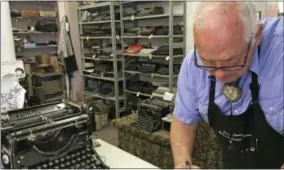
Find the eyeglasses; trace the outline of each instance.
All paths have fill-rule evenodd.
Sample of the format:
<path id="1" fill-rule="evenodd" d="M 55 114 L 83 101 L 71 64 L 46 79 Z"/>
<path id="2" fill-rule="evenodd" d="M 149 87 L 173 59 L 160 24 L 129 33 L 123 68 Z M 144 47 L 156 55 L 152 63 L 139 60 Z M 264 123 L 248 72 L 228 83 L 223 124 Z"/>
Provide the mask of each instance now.
<path id="1" fill-rule="evenodd" d="M 243 64 L 234 66 L 222 67 L 215 67 L 207 66 L 199 65 L 197 62 L 196 47 L 196 45 L 194 45 L 194 52 L 195 62 L 195 66 L 201 69 L 203 69 L 209 71 L 216 71 L 214 70 L 220 69 L 226 71 L 231 71 L 243 69 L 246 65 L 247 60 L 249 51 L 250 51 L 251 42 L 250 40 L 248 47 L 245 58 L 244 57 L 244 61 Z"/>

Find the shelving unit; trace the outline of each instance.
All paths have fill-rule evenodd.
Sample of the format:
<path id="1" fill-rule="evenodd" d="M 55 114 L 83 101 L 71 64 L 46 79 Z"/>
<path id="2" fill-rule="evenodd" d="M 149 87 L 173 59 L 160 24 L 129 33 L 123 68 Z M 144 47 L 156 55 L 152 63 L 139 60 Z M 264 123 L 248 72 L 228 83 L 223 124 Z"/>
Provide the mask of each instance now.
<path id="1" fill-rule="evenodd" d="M 150 76 L 153 78 L 156 77 L 169 78 L 169 75 L 165 75 L 153 73 L 148 74 L 150 73 L 142 73 L 138 71 L 132 71 L 124 70 L 124 73 L 135 74 L 142 74 Z M 178 77 L 178 75 L 173 75 L 173 78 Z"/>
<path id="2" fill-rule="evenodd" d="M 123 77 L 118 76 L 119 67 L 122 61 L 121 52 L 118 52 L 117 45 L 120 41 L 117 35 L 116 31 L 120 25 L 120 20 L 115 19 L 115 13 L 120 12 L 120 3 L 116 2 L 102 2 L 88 5 L 83 5 L 79 3 L 77 9 L 78 11 L 79 31 L 81 45 L 81 49 L 83 68 L 85 68 L 86 61 L 94 61 L 94 68 L 96 68 L 96 64 L 101 64 L 97 62 L 112 62 L 113 72 L 107 72 L 105 73 L 111 74 L 113 73 L 113 77 L 109 77 L 88 75 L 84 74 L 85 69 L 82 74 L 84 86 L 84 99 L 86 102 L 89 97 L 97 99 L 103 99 L 114 102 L 115 110 L 115 117 L 118 118 L 120 117 L 120 112 L 124 111 L 124 107 L 119 103 L 124 100 L 123 93 L 119 94 L 120 89 L 119 82 L 123 82 Z M 112 96 L 107 97 L 96 93 L 91 93 L 86 90 L 86 78 L 92 79 L 105 82 L 112 82 L 114 86 L 114 90 L 115 94 Z M 107 40 L 109 42 L 112 44 L 112 53 L 110 58 L 102 58 L 94 57 L 94 53 L 90 52 L 93 57 L 85 56 L 86 54 L 84 43 L 92 42 L 99 44 L 100 48 L 104 48 L 103 47 Z M 93 28 L 102 28 L 108 26 L 111 30 L 111 36 L 105 36 L 103 35 L 99 36 L 88 36 L 84 35 L 84 29 Z M 92 13 L 97 12 L 101 15 L 104 14 L 110 14 L 110 20 L 92 21 L 83 21 L 83 15 L 85 11 L 92 12 Z"/>
<path id="3" fill-rule="evenodd" d="M 115 105 L 116 118 L 120 118 L 120 113 L 126 106 L 126 100 L 125 96 L 128 94 L 136 94 L 137 97 L 153 97 L 153 95 L 129 90 L 126 87 L 126 82 L 131 75 L 137 75 L 141 77 L 146 76 L 149 82 L 156 81 L 160 81 L 167 84 L 168 92 L 174 92 L 175 85 L 178 75 L 176 71 L 174 73 L 174 66 L 181 63 L 185 54 L 185 28 L 183 30 L 182 34 L 174 34 L 174 29 L 175 25 L 181 25 L 185 27 L 186 23 L 185 10 L 186 12 L 186 6 L 185 2 L 161 1 L 154 2 L 144 1 L 132 1 L 130 2 L 102 2 L 85 5 L 78 4 L 78 16 L 80 36 L 83 70 L 82 76 L 84 81 L 84 92 L 85 100 L 90 97 L 114 101 Z M 151 73 L 144 73 L 137 71 L 132 71 L 124 69 L 129 58 L 135 58 L 139 61 L 144 60 L 154 61 L 159 60 L 157 64 L 162 64 L 169 69 L 167 74 L 159 74 L 155 72 Z M 132 43 L 137 44 L 144 42 L 159 46 L 167 45 L 169 46 L 168 55 L 155 55 L 150 53 L 124 54 L 124 50 Z M 99 94 L 100 93 L 91 93 L 85 90 L 87 78 L 102 82 L 114 82 L 114 87 L 115 95 L 107 97 Z M 132 27 L 129 25 L 136 26 L 168 26 L 168 33 L 159 35 L 153 34 L 149 36 L 124 34 L 125 27 L 126 28 Z M 108 71 L 107 74 L 112 73 L 113 77 L 106 76 L 98 74 L 92 74 L 94 70 L 85 67 L 86 63 L 91 63 L 91 62 L 95 63 L 94 68 L 101 62 L 112 62 L 113 66 L 113 71 Z M 164 10 L 163 14 L 136 16 L 123 15 L 130 9 L 136 12 L 139 8 L 152 7 L 154 6 L 162 6 Z M 105 42 L 111 42 L 112 46 L 112 53 L 110 58 L 99 58 L 95 53 L 96 48 L 102 48 Z M 111 29 L 111 33 L 105 34 L 99 32 L 107 27 Z M 178 55 L 174 55 L 174 49 L 178 48 L 183 49 L 183 53 L 179 53 Z M 123 95 L 119 94 L 119 87 L 121 82 L 123 82 Z M 121 44 L 121 50 L 118 50 L 116 45 L 119 41 Z M 121 67 L 122 76 L 119 76 L 119 67 Z M 110 16 L 106 19 L 102 19 L 105 15 Z M 124 101 L 123 108 L 121 105 L 121 100 Z M 120 19 L 116 18 L 118 13 L 120 15 Z M 176 10 L 177 5 L 179 9 Z M 89 29 L 91 31 L 85 31 Z"/>
<path id="4" fill-rule="evenodd" d="M 185 29 L 186 23 L 186 2 L 162 1 L 151 2 L 147 1 L 126 1 L 121 3 L 121 10 L 120 12 L 122 20 L 121 25 L 121 39 L 124 41 L 130 41 L 135 42 L 132 44 L 140 44 L 141 40 L 143 44 L 151 43 L 152 45 L 155 43 L 165 45 L 165 42 L 169 47 L 169 55 L 140 54 L 122 54 L 123 68 L 125 68 L 128 60 L 135 58 L 139 60 L 145 61 L 146 60 L 150 61 L 154 59 L 157 59 L 161 61 L 161 63 L 167 63 L 169 71 L 169 75 L 164 75 L 153 73 L 146 74 L 136 71 L 123 70 L 124 76 L 124 85 L 125 105 L 127 98 L 127 94 L 132 94 L 138 97 L 147 97 L 152 98 L 154 94 L 148 94 L 142 93 L 138 91 L 132 91 L 127 89 L 127 81 L 126 76 L 135 74 L 133 75 L 147 76 L 147 80 L 151 81 L 157 79 L 163 79 L 168 81 L 168 86 L 165 86 L 170 90 L 167 92 L 175 93 L 175 86 L 178 75 L 173 72 L 174 64 L 181 64 L 182 60 L 185 55 L 186 41 L 185 37 L 186 33 Z M 141 26 L 161 26 L 159 25 L 169 26 L 169 31 L 168 35 L 155 35 L 151 34 L 150 36 L 136 35 L 124 35 L 125 28 Z M 142 8 L 150 8 L 156 6 L 162 6 L 165 12 L 162 14 L 139 16 L 135 16 L 135 15 L 124 17 L 124 13 L 131 11 L 136 11 Z M 183 35 L 174 35 L 174 25 L 183 25 Z M 175 48 L 183 48 L 183 54 L 176 55 L 172 54 Z M 174 41 L 178 38 L 182 38 L 181 42 Z M 175 13 L 178 11 L 180 13 Z M 181 24 L 176 23 L 180 22 Z"/>
<path id="5" fill-rule="evenodd" d="M 14 37 L 18 37 L 20 39 L 26 39 L 25 43 L 15 47 L 17 59 L 20 59 L 25 61 L 30 60 L 30 69 L 25 70 L 27 76 L 25 80 L 27 94 L 26 96 L 30 101 L 32 97 L 37 96 L 38 98 L 38 93 L 45 94 L 44 86 L 44 82 L 40 86 L 34 82 L 35 76 L 39 80 L 43 77 L 47 77 L 52 78 L 49 76 L 56 76 L 52 73 L 39 73 L 32 70 L 31 65 L 36 62 L 34 57 L 37 55 L 43 55 L 56 56 L 58 48 L 59 27 L 59 20 L 58 13 L 57 2 L 45 1 L 13 1 L 9 3 L 10 5 L 11 12 L 15 12 L 11 18 L 13 30 Z M 45 33 L 46 29 L 36 29 L 36 22 L 43 23 L 52 23 L 57 26 L 57 30 L 53 32 L 47 31 Z M 65 84 L 62 73 L 57 72 L 56 75 L 61 75 L 61 85 L 62 95 L 56 95 L 55 99 L 56 98 L 63 99 L 65 94 L 64 88 Z M 64 67 L 64 60 L 57 56 L 59 67 Z M 53 100 L 51 96 L 51 98 L 46 100 L 47 103 L 49 100 Z M 56 44 L 49 42 L 51 41 L 56 42 Z M 43 89 L 40 93 L 39 89 Z M 49 16 L 46 15 L 46 10 Z M 53 14 L 50 14 L 51 10 Z M 30 29 L 33 27 L 35 29 Z M 42 104 L 42 101 L 39 103 Z M 35 16 L 28 16 L 33 15 Z"/>

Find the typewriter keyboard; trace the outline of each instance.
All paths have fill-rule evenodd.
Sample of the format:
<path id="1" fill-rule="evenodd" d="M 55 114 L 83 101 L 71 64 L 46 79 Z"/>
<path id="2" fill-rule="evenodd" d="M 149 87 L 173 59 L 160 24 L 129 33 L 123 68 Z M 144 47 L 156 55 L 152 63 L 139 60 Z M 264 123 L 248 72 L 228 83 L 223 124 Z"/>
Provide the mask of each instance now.
<path id="1" fill-rule="evenodd" d="M 130 125 L 136 128 L 150 132 L 153 132 L 159 130 L 160 128 L 161 121 L 159 120 L 154 120 L 150 118 L 144 117 L 139 116 L 138 120 Z"/>
<path id="2" fill-rule="evenodd" d="M 91 147 L 87 146 L 85 148 L 81 148 L 76 150 L 74 150 L 61 157 L 54 160 L 46 161 L 27 168 L 31 169 L 110 169 L 103 163 L 102 163 Z"/>

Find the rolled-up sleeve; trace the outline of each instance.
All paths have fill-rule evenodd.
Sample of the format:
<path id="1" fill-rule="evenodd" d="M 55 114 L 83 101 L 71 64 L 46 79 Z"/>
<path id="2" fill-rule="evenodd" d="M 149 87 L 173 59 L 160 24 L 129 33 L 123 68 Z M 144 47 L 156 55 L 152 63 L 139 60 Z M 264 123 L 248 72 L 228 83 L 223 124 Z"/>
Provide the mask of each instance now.
<path id="1" fill-rule="evenodd" d="M 193 68 L 194 66 L 192 58 L 192 52 L 190 55 L 186 56 L 182 64 L 179 75 L 177 85 L 177 91 L 175 104 L 174 113 L 175 118 L 187 124 L 196 124 L 201 118 L 201 117 L 198 110 L 196 98 L 196 91 L 195 89 L 196 85 L 196 81 L 194 78 L 194 70 Z"/>

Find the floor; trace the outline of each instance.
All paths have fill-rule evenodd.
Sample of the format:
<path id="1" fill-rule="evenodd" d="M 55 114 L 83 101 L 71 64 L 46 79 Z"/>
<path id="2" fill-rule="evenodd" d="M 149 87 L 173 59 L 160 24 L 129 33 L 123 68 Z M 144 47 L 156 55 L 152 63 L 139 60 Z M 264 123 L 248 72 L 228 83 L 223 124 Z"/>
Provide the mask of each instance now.
<path id="1" fill-rule="evenodd" d="M 110 122 L 107 125 L 100 130 L 94 132 L 95 137 L 103 140 L 115 146 L 118 146 L 117 127 L 116 129 L 114 126 L 112 126 Z"/>

